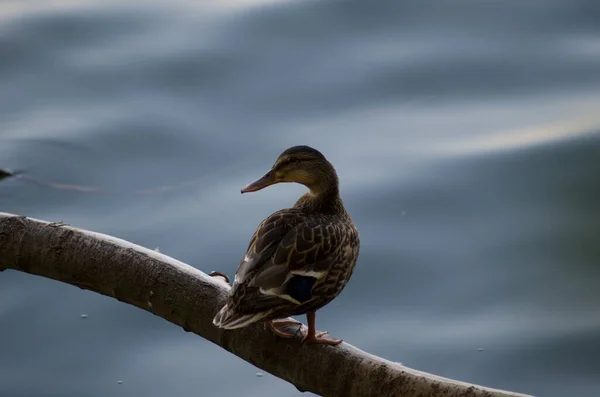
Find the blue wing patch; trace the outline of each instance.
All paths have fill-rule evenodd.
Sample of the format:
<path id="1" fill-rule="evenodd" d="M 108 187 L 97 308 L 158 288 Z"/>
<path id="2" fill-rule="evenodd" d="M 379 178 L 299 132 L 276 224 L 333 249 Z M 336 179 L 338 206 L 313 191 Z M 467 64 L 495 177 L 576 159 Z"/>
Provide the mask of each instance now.
<path id="1" fill-rule="evenodd" d="M 295 275 L 286 282 L 286 293 L 294 299 L 302 303 L 306 302 L 312 298 L 312 289 L 317 279 L 309 276 Z"/>

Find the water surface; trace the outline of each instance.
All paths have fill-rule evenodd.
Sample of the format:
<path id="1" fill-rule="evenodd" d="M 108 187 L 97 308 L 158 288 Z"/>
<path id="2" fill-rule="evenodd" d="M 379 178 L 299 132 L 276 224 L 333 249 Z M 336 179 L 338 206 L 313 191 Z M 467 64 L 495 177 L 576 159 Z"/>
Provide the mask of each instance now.
<path id="1" fill-rule="evenodd" d="M 303 1 L 177 2 L 5 2 L 0 5 L 0 167 L 20 170 L 45 185 L 17 178 L 0 181 L 0 210 L 99 231 L 154 248 L 207 272 L 217 269 L 233 275 L 255 226 L 272 211 L 292 204 L 303 189 L 298 186 L 276 186 L 256 194 L 240 196 L 239 187 L 263 174 L 280 151 L 291 145 L 308 144 L 321 150 L 339 169 L 343 198 L 361 233 L 362 249 L 358 268 L 344 293 L 318 314 L 318 326 L 373 354 L 442 376 L 542 396 L 579 396 L 600 394 L 599 302 L 600 218 L 600 7 L 593 1 L 500 2 Z M 294 386 L 269 375 L 256 377 L 259 370 L 206 341 L 136 308 L 54 281 L 8 271 L 0 274 L 0 396 L 138 396 L 193 395 L 300 396 Z M 65 189 L 65 185 L 93 188 L 89 191 Z"/>

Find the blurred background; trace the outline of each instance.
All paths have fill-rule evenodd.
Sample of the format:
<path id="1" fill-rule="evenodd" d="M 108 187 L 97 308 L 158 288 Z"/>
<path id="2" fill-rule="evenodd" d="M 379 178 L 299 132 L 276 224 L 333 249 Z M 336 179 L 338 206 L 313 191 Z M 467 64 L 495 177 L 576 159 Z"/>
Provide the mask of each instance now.
<path id="1" fill-rule="evenodd" d="M 600 3 L 596 1 L 340 1 L 297 0 L 193 1 L 5 1 L 0 2 L 0 168 L 24 171 L 23 177 L 0 180 L 0 210 L 111 234 L 163 252 L 207 272 L 218 270 L 233 275 L 256 225 L 274 210 L 292 205 L 304 188 L 287 184 L 242 197 L 238 189 L 265 172 L 283 149 L 305 143 L 322 151 L 339 170 L 343 198 L 361 233 L 362 248 L 358 268 L 342 295 L 319 313 L 319 327 L 373 354 L 446 377 L 542 396 L 586 396 L 600 394 L 600 86 Z M 53 281 L 9 271 L 0 274 L 0 397 L 74 396 L 301 396 L 293 386 L 258 369 L 206 341 L 148 313 L 114 300 Z"/>

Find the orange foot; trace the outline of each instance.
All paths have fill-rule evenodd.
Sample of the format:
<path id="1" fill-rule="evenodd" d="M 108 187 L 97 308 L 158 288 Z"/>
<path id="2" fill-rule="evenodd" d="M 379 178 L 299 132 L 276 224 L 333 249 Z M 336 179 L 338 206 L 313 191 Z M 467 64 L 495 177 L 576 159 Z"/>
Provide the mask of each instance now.
<path id="1" fill-rule="evenodd" d="M 297 335 L 298 330 L 292 333 L 290 332 L 283 331 L 280 327 L 286 328 L 285 327 L 293 325 L 300 326 L 299 330 L 301 330 L 303 326 L 300 322 L 295 321 L 291 320 L 282 320 L 278 321 L 268 321 L 264 323 L 265 329 L 269 329 L 277 336 L 288 339 L 293 338 Z"/>
<path id="2" fill-rule="evenodd" d="M 344 340 L 338 339 L 324 337 L 329 333 L 327 332 L 312 332 L 314 333 L 307 332 L 302 341 L 304 343 L 323 344 L 332 345 L 336 345 L 340 344 Z"/>
<path id="3" fill-rule="evenodd" d="M 314 311 L 307 313 L 308 328 L 302 342 L 318 344 L 337 345 L 343 342 L 339 339 L 327 338 L 328 332 L 316 332 L 315 324 L 315 320 L 316 316 Z"/>

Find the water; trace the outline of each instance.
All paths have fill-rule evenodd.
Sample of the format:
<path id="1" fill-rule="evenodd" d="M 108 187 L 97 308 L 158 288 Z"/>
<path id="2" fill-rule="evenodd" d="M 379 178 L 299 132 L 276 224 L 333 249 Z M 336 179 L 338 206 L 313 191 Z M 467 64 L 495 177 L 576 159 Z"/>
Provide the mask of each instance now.
<path id="1" fill-rule="evenodd" d="M 293 185 L 276 186 L 252 195 L 239 195 L 239 187 L 263 174 L 280 151 L 296 143 L 317 147 L 338 167 L 343 197 L 361 232 L 362 248 L 358 269 L 344 293 L 318 314 L 318 326 L 365 350 L 418 369 L 461 380 L 543 396 L 582 396 L 600 393 L 599 293 L 600 217 L 600 7 L 595 1 L 463 2 L 252 1 L 180 2 L 3 2 L 0 6 L 0 167 L 21 170 L 44 185 L 18 178 L 0 181 L 0 210 L 69 224 L 121 237 L 180 259 L 206 272 L 218 270 L 233 274 L 256 224 L 272 211 L 290 205 L 304 189 Z M 255 368 L 215 346 L 152 315 L 110 299 L 49 280 L 8 271 L 0 275 L 0 396 L 136 396 L 193 395 L 300 396 L 294 387 Z M 98 189 L 83 192 L 50 183 Z"/>

